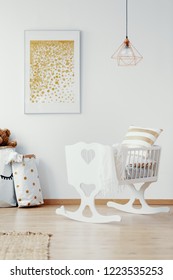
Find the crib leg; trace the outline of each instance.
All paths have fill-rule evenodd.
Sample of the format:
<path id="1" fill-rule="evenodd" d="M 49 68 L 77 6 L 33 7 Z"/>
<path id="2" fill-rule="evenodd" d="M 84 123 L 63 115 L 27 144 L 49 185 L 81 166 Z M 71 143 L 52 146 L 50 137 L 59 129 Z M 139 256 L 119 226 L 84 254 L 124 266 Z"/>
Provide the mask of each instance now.
<path id="1" fill-rule="evenodd" d="M 171 208 L 167 207 L 152 207 L 148 205 L 144 197 L 145 190 L 148 188 L 151 183 L 152 182 L 145 182 L 140 188 L 138 191 L 133 184 L 127 185 L 130 187 L 131 191 L 131 197 L 129 201 L 125 204 L 120 204 L 113 202 L 108 202 L 107 205 L 108 207 L 112 207 L 117 209 L 123 211 L 131 213 L 140 214 L 153 214 L 165 212 L 169 212 Z M 141 205 L 140 207 L 136 206 L 134 206 L 134 203 L 135 199 L 139 199 Z"/>
<path id="2" fill-rule="evenodd" d="M 98 213 L 95 206 L 95 197 L 98 193 L 98 191 L 96 190 L 92 192 L 89 196 L 87 196 L 82 192 L 81 191 L 79 187 L 78 191 L 81 197 L 81 201 L 80 205 L 76 211 L 70 211 L 66 210 L 64 206 L 59 207 L 61 208 L 56 209 L 56 214 L 59 214 L 67 217 L 74 220 L 78 221 L 94 223 L 101 223 L 116 222 L 121 220 L 121 218 L 119 215 L 115 215 L 105 216 Z M 89 208 L 91 212 L 91 216 L 89 217 L 85 215 L 84 211 L 86 207 L 90 207 Z"/>

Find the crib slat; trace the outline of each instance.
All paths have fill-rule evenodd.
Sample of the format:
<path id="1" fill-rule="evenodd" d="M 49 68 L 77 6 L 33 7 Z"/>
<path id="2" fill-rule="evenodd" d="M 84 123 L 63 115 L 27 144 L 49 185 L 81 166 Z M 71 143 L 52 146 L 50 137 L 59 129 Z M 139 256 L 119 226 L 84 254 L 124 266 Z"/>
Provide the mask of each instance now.
<path id="1" fill-rule="evenodd" d="M 160 159 L 160 152 L 161 148 L 158 146 L 151 146 L 153 147 L 145 148 L 131 148 L 125 147 L 127 148 L 122 149 L 123 160 L 121 162 L 121 168 L 119 168 L 123 173 L 123 179 L 121 175 L 121 180 L 123 184 L 126 184 L 126 182 L 130 183 L 151 181 L 157 181 L 159 163 Z M 117 176 L 119 179 L 120 177 Z"/>

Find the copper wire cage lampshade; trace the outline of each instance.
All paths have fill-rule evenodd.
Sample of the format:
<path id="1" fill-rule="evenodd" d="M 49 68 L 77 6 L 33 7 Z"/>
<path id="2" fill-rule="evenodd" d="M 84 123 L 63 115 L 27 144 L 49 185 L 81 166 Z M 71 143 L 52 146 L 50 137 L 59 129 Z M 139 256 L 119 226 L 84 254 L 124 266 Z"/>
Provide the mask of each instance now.
<path id="1" fill-rule="evenodd" d="M 134 66 L 141 61 L 143 57 L 142 56 L 137 49 L 133 46 L 129 40 L 128 35 L 128 0 L 126 0 L 126 38 L 124 41 L 112 56 L 111 58 L 117 60 L 118 66 Z"/>

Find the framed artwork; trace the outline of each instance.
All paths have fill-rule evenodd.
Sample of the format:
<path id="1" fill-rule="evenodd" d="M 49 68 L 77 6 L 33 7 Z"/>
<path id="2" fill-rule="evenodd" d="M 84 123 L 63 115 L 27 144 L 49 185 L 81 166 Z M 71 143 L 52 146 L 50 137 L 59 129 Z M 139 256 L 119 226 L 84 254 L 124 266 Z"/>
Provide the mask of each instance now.
<path id="1" fill-rule="evenodd" d="M 29 31 L 25 31 L 25 106 L 24 104 L 26 114 L 35 113 L 80 113 L 80 31 L 58 31 L 54 30 L 48 31 Z"/>

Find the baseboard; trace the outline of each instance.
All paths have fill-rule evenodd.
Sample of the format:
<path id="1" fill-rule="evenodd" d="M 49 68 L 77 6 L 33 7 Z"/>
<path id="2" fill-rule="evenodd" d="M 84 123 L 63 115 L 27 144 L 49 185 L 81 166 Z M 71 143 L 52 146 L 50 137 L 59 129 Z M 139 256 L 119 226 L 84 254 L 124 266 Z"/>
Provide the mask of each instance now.
<path id="1" fill-rule="evenodd" d="M 80 203 L 80 199 L 44 199 L 44 204 L 47 205 L 79 205 Z M 173 199 L 146 199 L 147 203 L 150 205 L 173 205 Z M 128 202 L 128 199 L 96 199 L 95 201 L 96 205 L 106 205 L 107 202 L 110 201 L 116 202 L 122 204 L 124 204 Z M 135 200 L 135 205 L 139 205 L 139 200 Z"/>

